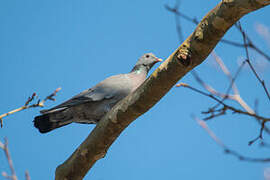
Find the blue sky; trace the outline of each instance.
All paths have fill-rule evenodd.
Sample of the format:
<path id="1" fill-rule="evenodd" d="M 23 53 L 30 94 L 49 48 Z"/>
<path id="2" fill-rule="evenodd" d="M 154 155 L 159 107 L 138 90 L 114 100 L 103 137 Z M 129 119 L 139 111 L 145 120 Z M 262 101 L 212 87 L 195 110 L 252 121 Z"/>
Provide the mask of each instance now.
<path id="1" fill-rule="evenodd" d="M 60 0 L 56 1 L 11 0 L 0 2 L 0 75 L 1 79 L 0 100 L 0 113 L 7 112 L 23 104 L 29 96 L 35 91 L 42 99 L 58 87 L 62 87 L 61 92 L 56 96 L 57 102 L 48 102 L 46 107 L 51 107 L 92 86 L 110 75 L 129 72 L 141 55 L 147 52 L 151 52 L 164 59 L 172 53 L 179 44 L 176 32 L 174 16 L 164 8 L 165 4 L 174 5 L 174 1 L 157 0 L 139 1 L 103 1 L 85 1 Z M 105 180 L 136 179 L 206 179 L 210 180 L 245 179 L 263 179 L 263 172 L 270 164 L 252 163 L 244 162 L 224 153 L 198 124 L 191 117 L 191 113 L 203 118 L 200 112 L 207 109 L 214 102 L 187 89 L 172 88 L 170 92 L 148 112 L 139 118 L 127 128 L 110 148 L 106 157 L 96 163 L 85 179 Z M 47 134 L 41 134 L 33 127 L 32 120 L 38 114 L 40 109 L 36 108 L 21 112 L 4 119 L 4 126 L 0 131 L 0 139 L 8 137 L 10 150 L 19 179 L 24 179 L 24 171 L 28 170 L 32 179 L 53 179 L 55 168 L 69 157 L 95 126 L 74 124 L 59 129 Z M 260 147 L 256 144 L 251 147 L 247 145 L 250 140 L 257 136 L 260 128 L 253 119 L 231 114 L 209 121 L 209 125 L 225 144 L 247 156 L 258 157 L 269 157 L 269 151 Z M 269 104 L 262 89 L 248 68 L 244 68 L 236 82 L 244 99 L 252 108 L 256 97 L 259 101 L 259 111 L 262 115 L 269 116 Z M 256 45 L 270 55 L 269 45 L 255 30 L 256 24 L 263 24 L 270 29 L 270 12 L 268 7 L 252 13 L 242 19 L 242 25 L 254 41 Z M 205 62 L 196 68 L 202 78 L 221 92 L 229 85 L 227 79 L 217 67 L 210 56 Z M 244 50 L 219 43 L 215 50 L 233 73 L 238 69 L 238 61 L 244 56 Z M 200 19 L 220 1 L 181 1 L 181 11 L 190 16 Z M 259 73 L 266 81 L 269 88 L 270 77 L 269 62 L 251 51 L 252 60 L 265 66 L 259 69 Z M 190 22 L 180 20 L 185 38 L 194 30 L 195 26 Z M 235 29 L 231 29 L 226 35 L 226 39 L 230 39 L 241 42 L 241 36 Z M 0 153 L 0 171 L 9 171 L 4 153 Z M 197 87 L 200 87 L 189 73 L 181 81 Z"/>

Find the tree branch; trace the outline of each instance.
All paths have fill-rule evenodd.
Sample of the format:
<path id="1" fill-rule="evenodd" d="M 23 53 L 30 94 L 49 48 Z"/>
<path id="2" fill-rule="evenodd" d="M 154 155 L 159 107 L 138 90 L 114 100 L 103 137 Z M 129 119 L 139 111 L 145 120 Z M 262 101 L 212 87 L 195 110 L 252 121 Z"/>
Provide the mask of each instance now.
<path id="1" fill-rule="evenodd" d="M 57 93 L 58 92 L 62 89 L 60 87 L 56 89 L 53 93 L 49 95 L 44 99 L 42 100 L 38 99 L 36 103 L 30 104 L 35 98 L 37 95 L 38 94 L 34 93 L 29 97 L 28 98 L 24 105 L 16 109 L 10 111 L 6 113 L 0 115 L 0 125 L 2 129 L 3 126 L 3 118 L 10 115 L 15 113 L 18 112 L 22 111 L 26 109 L 38 107 L 44 107 L 44 103 L 48 100 L 55 101 L 54 95 L 55 97 Z"/>
<path id="2" fill-rule="evenodd" d="M 209 135 L 224 151 L 226 153 L 236 157 L 240 160 L 244 161 L 253 162 L 270 162 L 270 158 L 258 158 L 248 157 L 241 154 L 227 147 L 216 135 L 208 126 L 206 122 L 196 117 L 193 117 L 202 128 L 206 130 L 206 131 Z"/>
<path id="3" fill-rule="evenodd" d="M 8 147 L 8 141 L 6 137 L 5 139 L 5 143 L 2 143 L 0 140 L 0 148 L 3 149 L 4 153 L 5 152 L 6 157 L 8 161 L 9 166 L 11 173 L 11 175 L 9 175 L 5 172 L 2 172 L 2 176 L 6 178 L 7 179 L 14 180 L 18 180 L 18 179 L 16 175 L 12 159 L 11 158 Z"/>
<path id="4" fill-rule="evenodd" d="M 16 175 L 13 163 L 9 150 L 8 146 L 8 142 L 7 138 L 3 139 L 5 140 L 3 144 L 0 140 L 0 149 L 4 149 L 3 150 L 7 159 L 10 170 L 11 171 L 11 175 L 8 175 L 8 173 L 4 171 L 2 172 L 2 176 L 6 178 L 4 179 L 13 180 L 18 180 L 18 179 Z M 30 176 L 27 170 L 25 173 L 26 180 L 30 180 Z"/>
<path id="5" fill-rule="evenodd" d="M 219 109 L 215 108 L 217 107 L 211 108 L 209 108 L 209 110 L 201 113 L 206 114 L 210 114 L 210 116 L 205 118 L 204 119 L 204 120 L 208 120 L 221 115 L 225 114 L 227 110 L 231 110 L 234 114 L 235 113 L 241 114 L 256 118 L 257 119 L 263 121 L 270 121 L 270 118 L 264 117 L 259 115 L 254 112 L 251 113 L 247 111 L 244 111 L 240 109 L 238 109 L 232 106 L 228 105 L 223 102 L 223 100 L 220 100 L 211 93 L 207 93 L 193 87 L 188 85 L 189 84 L 182 83 L 180 83 L 175 86 L 177 87 L 183 87 L 191 89 L 191 90 L 196 92 L 200 94 L 208 97 L 214 100 L 219 104 L 223 105 L 223 107 Z"/>
<path id="6" fill-rule="evenodd" d="M 224 0 L 207 14 L 199 24 L 196 29 L 172 55 L 158 68 L 154 72 L 135 92 L 129 95 L 112 108 L 112 110 L 105 115 L 86 139 L 64 163 L 57 167 L 55 177 L 56 180 L 82 180 L 90 168 L 94 165 L 96 161 L 104 157 L 108 149 L 124 129 L 137 118 L 143 114 L 156 104 L 185 74 L 204 61 L 229 28 L 243 16 L 248 13 L 256 10 L 270 4 L 270 1 L 260 0 Z"/>
<path id="7" fill-rule="evenodd" d="M 197 19 L 196 18 L 192 18 L 181 12 L 179 10 L 177 5 L 173 8 L 167 5 L 165 5 L 165 8 L 169 11 L 175 14 L 175 16 L 177 16 L 181 17 L 186 20 L 192 22 L 192 23 L 197 25 L 199 23 Z M 261 55 L 266 59 L 269 61 L 270 61 L 270 56 L 268 55 L 260 49 L 255 45 L 254 44 L 248 36 L 246 37 L 248 41 L 247 46 L 248 47 L 252 49 Z M 242 43 L 239 43 L 234 41 L 223 39 L 221 39 L 220 42 L 237 47 L 245 48 L 246 45 Z M 177 26 L 178 36 L 182 34 L 179 34 L 178 28 Z M 238 28 L 237 25 L 236 27 Z M 178 23 L 177 21 L 176 23 Z"/>

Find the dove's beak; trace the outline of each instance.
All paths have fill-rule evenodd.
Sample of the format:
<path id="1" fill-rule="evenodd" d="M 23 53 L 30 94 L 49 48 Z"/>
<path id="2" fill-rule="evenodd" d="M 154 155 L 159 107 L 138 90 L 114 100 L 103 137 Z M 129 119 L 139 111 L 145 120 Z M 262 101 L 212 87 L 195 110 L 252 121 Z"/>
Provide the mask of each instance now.
<path id="1" fill-rule="evenodd" d="M 159 58 L 156 58 L 156 62 L 162 62 L 163 60 Z"/>

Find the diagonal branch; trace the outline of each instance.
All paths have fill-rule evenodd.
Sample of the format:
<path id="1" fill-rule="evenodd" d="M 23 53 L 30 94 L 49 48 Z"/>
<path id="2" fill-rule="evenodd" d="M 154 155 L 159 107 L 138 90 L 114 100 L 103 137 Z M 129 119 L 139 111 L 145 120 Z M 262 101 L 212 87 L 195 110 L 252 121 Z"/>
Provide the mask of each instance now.
<path id="1" fill-rule="evenodd" d="M 186 20 L 192 22 L 192 23 L 197 25 L 199 23 L 197 19 L 196 18 L 192 18 L 181 12 L 177 8 L 177 6 L 176 6 L 173 8 L 169 6 L 166 3 L 165 7 L 167 10 L 175 14 L 175 16 L 177 16 L 181 17 Z M 248 42 L 246 46 L 252 49 L 261 55 L 266 59 L 269 61 L 270 61 L 270 56 L 268 55 L 260 49 L 255 45 L 254 44 L 248 36 L 247 37 Z M 245 46 L 245 44 L 229 40 L 223 39 L 221 39 L 220 42 L 237 47 L 244 48 Z M 236 27 L 237 28 L 238 28 L 237 24 Z"/>
<path id="2" fill-rule="evenodd" d="M 249 113 L 251 112 L 241 110 L 234 107 L 226 104 L 221 100 L 220 100 L 214 96 L 210 93 L 206 93 L 200 90 L 190 86 L 187 84 L 182 83 L 175 85 L 178 87 L 183 87 L 188 88 L 194 91 L 210 98 L 214 100 L 220 104 L 223 105 L 223 108 L 219 109 L 215 109 L 211 108 L 207 111 L 202 113 L 206 114 L 210 114 L 212 115 L 204 120 L 208 120 L 212 118 L 217 116 L 222 115 L 228 110 L 230 110 L 234 113 L 242 114 L 245 115 L 256 118 L 257 119 L 263 121 L 270 121 L 270 118 L 267 118 L 254 113 Z M 214 114 L 217 113 L 219 114 Z"/>
<path id="3" fill-rule="evenodd" d="M 255 69 L 251 63 L 249 59 L 246 60 L 246 61 L 254 74 L 256 77 L 258 81 L 259 81 L 263 88 L 270 102 L 270 94 L 265 84 L 265 81 L 261 79 L 255 70 Z"/>
<path id="4" fill-rule="evenodd" d="M 270 162 L 270 158 L 258 158 L 248 157 L 241 154 L 233 150 L 228 148 L 216 135 L 208 126 L 206 122 L 196 117 L 193 117 L 202 128 L 206 130 L 206 131 L 209 135 L 224 151 L 226 153 L 236 157 L 240 160 L 244 161 L 253 162 Z"/>
<path id="5" fill-rule="evenodd" d="M 16 175 L 13 163 L 9 150 L 8 145 L 8 141 L 6 137 L 3 144 L 0 140 L 0 150 L 1 148 L 4 152 L 8 162 L 9 168 L 11 172 L 11 175 L 9 175 L 4 171 L 2 172 L 2 176 L 6 178 L 4 179 L 14 180 L 18 180 L 17 176 Z M 25 173 L 26 180 L 30 180 L 30 176 L 27 170 Z"/>
<path id="6" fill-rule="evenodd" d="M 4 150 L 2 151 L 4 151 L 8 161 L 9 166 L 11 173 L 11 175 L 9 175 L 5 172 L 2 172 L 2 176 L 6 178 L 7 179 L 14 180 L 18 180 L 17 176 L 16 175 L 12 159 L 11 158 L 10 153 L 8 147 L 8 142 L 7 138 L 5 138 L 5 142 L 3 144 L 0 140 L 0 148 Z"/>
<path id="7" fill-rule="evenodd" d="M 15 113 L 18 112 L 22 111 L 26 109 L 38 107 L 44 107 L 44 103 L 48 100 L 55 101 L 54 95 L 55 97 L 56 95 L 61 89 L 60 87 L 56 89 L 52 94 L 48 95 L 45 99 L 41 100 L 39 98 L 36 103 L 30 104 L 35 98 L 37 96 L 36 93 L 34 93 L 29 97 L 28 98 L 24 105 L 16 109 L 10 111 L 6 113 L 0 115 L 0 125 L 2 129 L 3 125 L 3 118 L 10 115 Z"/>
<path id="8" fill-rule="evenodd" d="M 163 64 L 133 93 L 129 95 L 112 108 L 110 112 L 105 115 L 86 139 L 64 163 L 57 167 L 55 177 L 56 180 L 81 180 L 95 163 L 95 162 L 104 157 L 108 149 L 125 128 L 137 118 L 143 114 L 156 104 L 185 74 L 204 61 L 229 28 L 243 16 L 248 13 L 256 10 L 270 4 L 270 1 L 260 0 L 232 0 L 228 1 L 224 0 L 208 13 L 198 25 L 196 29 L 183 43 L 180 47 L 175 50 Z"/>

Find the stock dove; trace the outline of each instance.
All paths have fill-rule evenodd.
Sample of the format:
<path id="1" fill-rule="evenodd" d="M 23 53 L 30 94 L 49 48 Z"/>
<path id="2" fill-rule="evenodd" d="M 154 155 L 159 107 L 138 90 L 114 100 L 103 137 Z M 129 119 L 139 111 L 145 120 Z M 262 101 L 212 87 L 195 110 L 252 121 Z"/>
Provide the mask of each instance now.
<path id="1" fill-rule="evenodd" d="M 149 71 L 155 63 L 162 61 L 162 60 L 158 58 L 152 53 L 148 53 L 141 56 L 133 68 L 130 73 L 116 75 L 109 77 L 99 83 L 95 86 L 82 92 L 61 104 L 50 109 L 40 111 L 41 115 L 35 117 L 34 121 L 34 126 L 42 133 L 46 133 L 57 128 L 64 126 L 73 122 L 77 123 L 94 124 L 96 123 L 118 102 L 138 88 L 145 80 Z"/>

